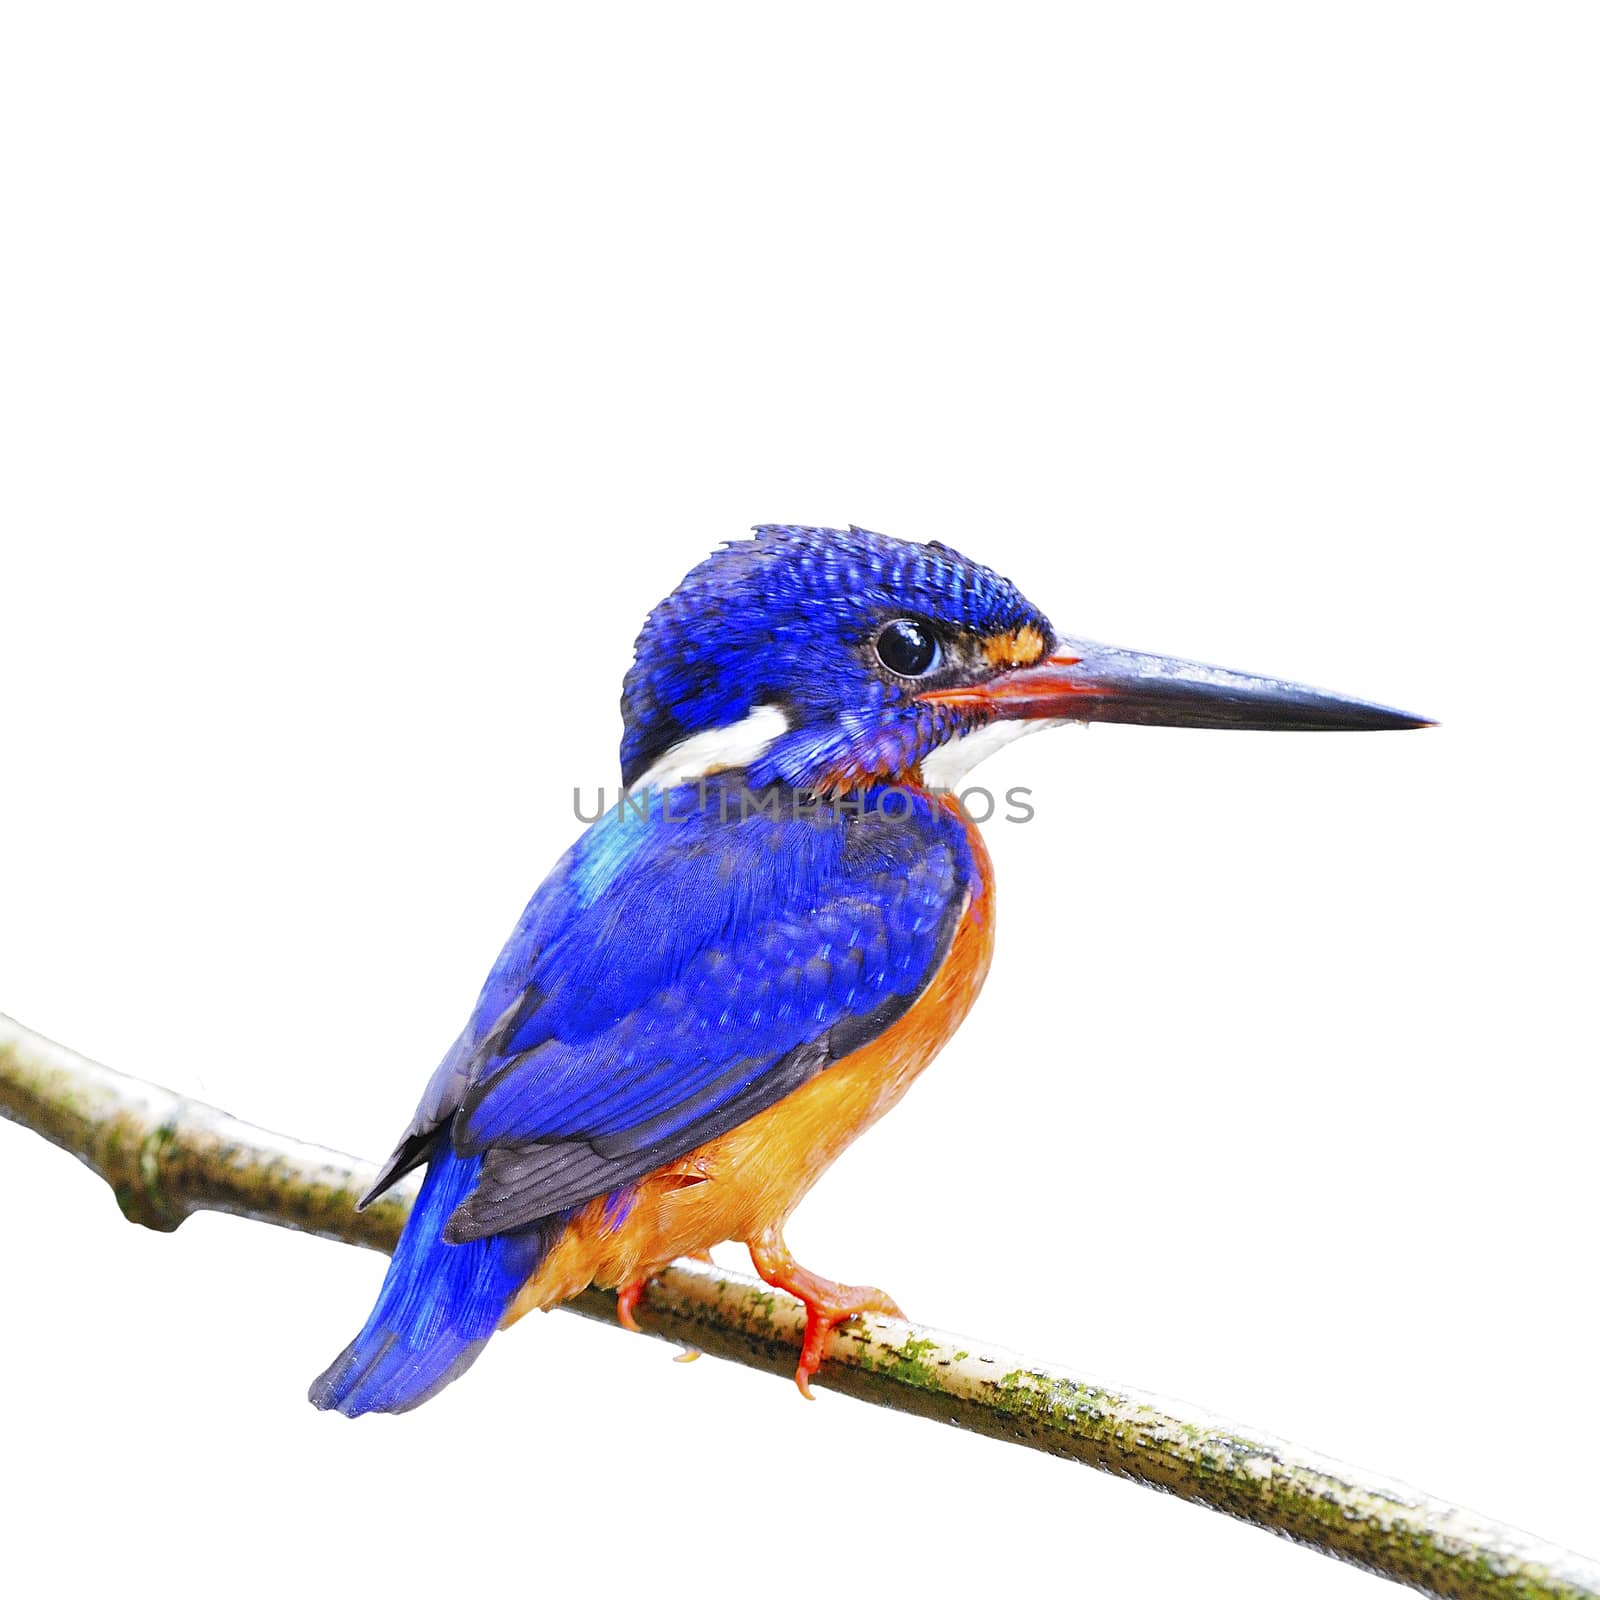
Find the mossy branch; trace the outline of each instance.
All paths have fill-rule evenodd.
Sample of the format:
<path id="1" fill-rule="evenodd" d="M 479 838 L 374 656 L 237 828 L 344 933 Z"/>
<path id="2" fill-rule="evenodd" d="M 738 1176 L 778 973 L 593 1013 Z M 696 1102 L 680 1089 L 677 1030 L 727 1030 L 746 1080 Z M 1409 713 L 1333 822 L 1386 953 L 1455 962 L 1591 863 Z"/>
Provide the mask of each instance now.
<path id="1" fill-rule="evenodd" d="M 838 1329 L 817 1382 L 860 1399 L 1087 1464 L 1239 1518 L 1427 1593 L 1452 1597 L 1589 1597 L 1600 1600 L 1600 1567 L 1584 1558 L 1405 1487 L 1156 1396 L 1101 1384 L 976 1342 L 875 1316 Z M 246 1124 L 209 1105 L 107 1069 L 0 1016 L 0 1113 L 72 1153 L 109 1183 L 129 1220 L 170 1232 L 195 1210 L 217 1210 L 384 1251 L 393 1249 L 410 1202 L 409 1194 L 391 1194 L 361 1214 L 353 1207 L 375 1174 L 370 1164 Z M 798 1304 L 751 1279 L 685 1261 L 654 1279 L 636 1313 L 643 1328 L 662 1338 L 787 1377 L 793 1370 L 803 1328 Z M 614 1320 L 615 1296 L 591 1290 L 566 1306 L 590 1318 Z"/>

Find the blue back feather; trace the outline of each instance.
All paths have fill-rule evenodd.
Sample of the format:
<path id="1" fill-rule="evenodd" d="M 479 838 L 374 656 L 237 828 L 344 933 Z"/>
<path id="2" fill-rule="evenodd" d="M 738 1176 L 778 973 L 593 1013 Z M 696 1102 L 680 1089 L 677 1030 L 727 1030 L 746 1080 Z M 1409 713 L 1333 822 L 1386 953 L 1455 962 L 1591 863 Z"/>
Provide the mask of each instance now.
<path id="1" fill-rule="evenodd" d="M 732 1099 L 750 1080 L 845 1017 L 868 1012 L 893 996 L 911 997 L 925 984 L 951 936 L 950 914 L 977 881 L 962 824 L 924 796 L 897 795 L 907 815 L 851 828 L 785 817 L 722 822 L 722 780 L 707 780 L 703 806 L 692 788 L 682 790 L 680 823 L 640 822 L 613 810 L 594 825 L 549 882 L 582 885 L 595 858 L 626 864 L 594 902 L 573 893 L 560 918 L 540 918 L 548 942 L 521 968 L 536 1003 L 479 1055 L 452 1135 L 458 1151 L 478 1151 L 507 1140 L 619 1137 L 681 1104 L 710 1109 L 701 1096 L 721 1079 L 715 1102 Z M 670 1129 L 652 1125 L 652 1145 Z"/>

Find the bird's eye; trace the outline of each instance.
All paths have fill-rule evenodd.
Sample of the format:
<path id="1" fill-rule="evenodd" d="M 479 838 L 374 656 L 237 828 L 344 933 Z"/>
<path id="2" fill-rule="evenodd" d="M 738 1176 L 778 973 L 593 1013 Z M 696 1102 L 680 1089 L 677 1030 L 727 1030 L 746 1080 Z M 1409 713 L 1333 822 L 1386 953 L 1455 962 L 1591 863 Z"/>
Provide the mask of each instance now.
<path id="1" fill-rule="evenodd" d="M 909 619 L 900 619 L 887 624 L 878 635 L 876 646 L 879 658 L 890 671 L 900 676 L 913 678 L 926 675 L 940 663 L 941 651 L 937 640 L 925 626 Z"/>

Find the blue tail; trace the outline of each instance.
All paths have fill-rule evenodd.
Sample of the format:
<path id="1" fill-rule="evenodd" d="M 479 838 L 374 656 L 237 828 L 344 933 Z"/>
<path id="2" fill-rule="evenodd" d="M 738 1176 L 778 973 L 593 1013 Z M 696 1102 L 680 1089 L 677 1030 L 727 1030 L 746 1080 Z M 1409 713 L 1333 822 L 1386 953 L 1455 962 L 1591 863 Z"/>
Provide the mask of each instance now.
<path id="1" fill-rule="evenodd" d="M 422 1404 L 469 1367 L 494 1331 L 511 1299 L 536 1269 L 547 1243 L 543 1231 L 537 1228 L 453 1245 L 444 1243 L 439 1234 L 452 1211 L 473 1190 L 482 1157 L 463 1158 L 451 1151 L 447 1129 L 434 1149 L 421 1190 L 404 1229 L 376 1303 L 361 1333 L 310 1387 L 309 1398 L 316 1407 L 355 1417 L 371 1411 L 402 1412 Z"/>

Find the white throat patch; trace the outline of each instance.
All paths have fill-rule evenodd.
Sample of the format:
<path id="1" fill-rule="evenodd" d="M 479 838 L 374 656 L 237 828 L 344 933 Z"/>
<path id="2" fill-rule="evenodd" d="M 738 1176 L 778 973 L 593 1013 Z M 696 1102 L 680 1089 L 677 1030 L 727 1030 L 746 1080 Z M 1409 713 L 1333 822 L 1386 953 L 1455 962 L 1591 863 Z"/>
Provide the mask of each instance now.
<path id="1" fill-rule="evenodd" d="M 744 768 L 764 755 L 789 728 L 788 718 L 777 706 L 758 706 L 737 724 L 696 733 L 671 748 L 630 786 L 630 795 L 654 788 L 667 789 L 698 780 L 719 771 Z"/>
<path id="2" fill-rule="evenodd" d="M 1061 726 L 1066 719 L 994 721 L 951 739 L 922 759 L 921 767 L 924 781 L 930 788 L 954 791 L 979 762 L 1023 736 L 1042 729 Z"/>

